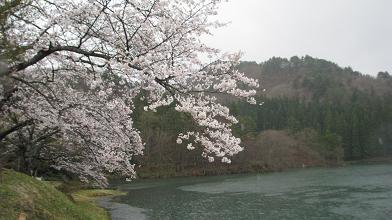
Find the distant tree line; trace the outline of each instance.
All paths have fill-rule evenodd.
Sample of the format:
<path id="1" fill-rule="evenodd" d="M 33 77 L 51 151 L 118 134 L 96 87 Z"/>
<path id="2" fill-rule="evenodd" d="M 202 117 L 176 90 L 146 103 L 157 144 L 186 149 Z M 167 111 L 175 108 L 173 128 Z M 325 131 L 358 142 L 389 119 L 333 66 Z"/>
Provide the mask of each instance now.
<path id="1" fill-rule="evenodd" d="M 344 101 L 340 100 L 327 100 L 322 102 L 318 100 L 306 101 L 297 98 L 293 99 L 283 97 L 281 98 L 263 98 L 264 102 L 263 108 L 248 105 L 240 102 L 231 104 L 232 111 L 239 117 L 240 123 L 236 129 L 242 136 L 249 132 L 260 132 L 264 130 L 288 130 L 293 133 L 297 133 L 302 131 L 307 128 L 313 128 L 323 137 L 342 144 L 344 151 L 344 158 L 348 160 L 355 159 L 362 159 L 367 157 L 384 155 L 392 153 L 392 139 L 390 135 L 392 131 L 392 97 L 375 97 L 355 90 L 348 100 Z"/>

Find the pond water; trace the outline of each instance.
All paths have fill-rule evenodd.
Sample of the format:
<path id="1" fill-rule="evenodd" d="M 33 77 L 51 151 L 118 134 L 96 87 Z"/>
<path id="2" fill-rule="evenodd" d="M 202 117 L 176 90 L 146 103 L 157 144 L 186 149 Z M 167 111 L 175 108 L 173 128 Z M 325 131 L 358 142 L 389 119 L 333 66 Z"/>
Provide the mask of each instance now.
<path id="1" fill-rule="evenodd" d="M 128 191 L 128 195 L 104 200 L 101 205 L 109 209 L 112 215 L 113 220 L 122 219 L 176 219 L 180 220 L 199 219 L 299 219 L 330 219 L 337 220 L 341 219 L 388 220 L 392 219 L 392 165 L 362 165 L 333 168 L 314 168 L 267 174 L 239 175 L 208 177 L 193 177 L 142 181 L 119 185 L 120 190 Z"/>

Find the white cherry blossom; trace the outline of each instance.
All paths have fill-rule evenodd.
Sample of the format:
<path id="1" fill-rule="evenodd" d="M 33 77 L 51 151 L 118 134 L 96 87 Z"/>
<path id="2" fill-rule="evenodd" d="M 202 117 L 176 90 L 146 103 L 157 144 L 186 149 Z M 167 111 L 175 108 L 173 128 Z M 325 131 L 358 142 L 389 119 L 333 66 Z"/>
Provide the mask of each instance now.
<path id="1" fill-rule="evenodd" d="M 45 0 L 22 1 L 22 3 L 14 8 L 7 21 L 8 28 L 6 34 L 7 39 L 12 39 L 15 45 L 23 45 L 26 49 L 19 60 L 7 60 L 9 65 L 6 71 L 2 71 L 1 76 L 10 78 L 17 83 L 18 90 L 14 95 L 16 101 L 8 107 L 9 112 L 21 112 L 20 119 L 33 120 L 39 129 L 56 129 L 64 147 L 63 152 L 57 156 L 53 166 L 78 174 L 83 181 L 93 180 L 101 185 L 106 183 L 105 174 L 112 172 L 133 178 L 135 174 L 132 157 L 143 153 L 143 144 L 138 130 L 133 127 L 132 119 L 133 103 L 137 97 L 147 101 L 146 111 L 153 111 L 162 106 L 175 105 L 175 110 L 189 115 L 199 125 L 199 129 L 194 131 L 185 131 L 178 136 L 177 143 L 187 142 L 187 148 L 191 150 L 198 146 L 204 147 L 202 156 L 213 162 L 217 156 L 222 162 L 231 163 L 230 157 L 243 150 L 240 139 L 233 136 L 231 126 L 238 122 L 230 113 L 228 108 L 218 103 L 215 94 L 227 94 L 243 98 L 254 105 L 256 89 L 259 85 L 257 81 L 247 77 L 236 69 L 241 57 L 241 53 L 221 54 L 218 50 L 206 46 L 200 39 L 201 35 L 210 34 L 211 28 L 221 27 L 221 23 L 211 21 L 210 17 L 216 14 L 220 0 Z M 213 62 L 205 63 L 201 57 L 209 57 Z"/>

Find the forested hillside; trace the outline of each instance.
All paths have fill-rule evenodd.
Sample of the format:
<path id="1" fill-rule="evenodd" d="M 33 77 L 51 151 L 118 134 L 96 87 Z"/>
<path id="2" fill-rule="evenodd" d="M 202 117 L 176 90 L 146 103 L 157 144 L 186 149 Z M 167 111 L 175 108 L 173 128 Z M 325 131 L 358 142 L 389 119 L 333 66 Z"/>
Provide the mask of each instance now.
<path id="1" fill-rule="evenodd" d="M 257 100 L 264 105 L 251 105 L 247 103 L 225 97 L 221 97 L 222 102 L 229 103 L 231 111 L 240 121 L 234 128 L 236 135 L 242 138 L 245 150 L 232 159 L 232 165 L 224 165 L 218 162 L 210 163 L 200 156 L 201 150 L 188 150 L 185 145 L 176 143 L 176 134 L 193 126 L 187 116 L 173 111 L 168 108 L 160 108 L 157 113 L 145 112 L 139 108 L 135 117 L 135 123 L 141 130 L 146 142 L 146 149 L 139 175 L 144 176 L 201 175 L 217 173 L 278 170 L 290 167 L 297 167 L 340 163 L 344 160 L 352 160 L 392 155 L 392 80 L 388 72 L 380 72 L 376 78 L 354 71 L 349 67 L 343 68 L 331 62 L 306 56 L 301 58 L 293 57 L 289 59 L 273 58 L 265 62 L 258 64 L 254 62 L 242 62 L 238 68 L 249 76 L 259 79 L 262 85 L 258 92 Z"/>

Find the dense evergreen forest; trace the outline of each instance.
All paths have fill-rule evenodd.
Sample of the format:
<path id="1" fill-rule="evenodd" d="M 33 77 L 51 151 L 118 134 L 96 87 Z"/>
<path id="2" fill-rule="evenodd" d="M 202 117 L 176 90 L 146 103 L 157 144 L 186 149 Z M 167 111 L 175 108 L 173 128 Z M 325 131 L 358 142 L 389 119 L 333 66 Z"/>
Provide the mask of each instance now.
<path id="1" fill-rule="evenodd" d="M 199 156 L 201 152 L 196 149 L 190 152 L 185 146 L 176 144 L 176 134 L 185 131 L 193 126 L 187 116 L 175 112 L 169 108 L 161 108 L 155 113 L 145 112 L 140 108 L 136 110 L 135 123 L 139 127 L 146 142 L 146 150 L 142 160 L 139 175 L 143 177 L 158 176 L 193 175 L 205 175 L 219 173 L 280 170 L 286 168 L 340 163 L 344 160 L 353 160 L 392 155 L 392 79 L 388 72 L 379 72 L 377 78 L 362 74 L 349 68 L 342 68 L 331 62 L 306 56 L 288 59 L 274 58 L 259 64 L 252 62 L 243 62 L 238 68 L 249 76 L 259 79 L 262 85 L 257 98 L 262 105 L 251 105 L 245 102 L 220 96 L 221 101 L 229 105 L 232 113 L 240 120 L 234 128 L 236 135 L 242 138 L 245 150 L 233 158 L 233 165 L 225 165 L 218 162 L 209 163 Z"/>

